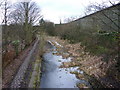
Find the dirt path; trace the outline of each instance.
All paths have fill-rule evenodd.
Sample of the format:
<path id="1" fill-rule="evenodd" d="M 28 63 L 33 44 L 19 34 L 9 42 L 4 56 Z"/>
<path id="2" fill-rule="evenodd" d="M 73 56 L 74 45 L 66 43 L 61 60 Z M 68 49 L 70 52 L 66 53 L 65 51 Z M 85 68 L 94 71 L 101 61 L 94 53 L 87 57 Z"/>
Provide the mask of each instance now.
<path id="1" fill-rule="evenodd" d="M 16 75 L 11 84 L 11 88 L 18 88 L 22 87 L 20 86 L 23 79 L 24 79 L 24 74 L 25 76 L 26 71 L 31 60 L 31 58 L 34 52 L 37 47 L 36 47 L 39 41 L 40 40 L 36 40 L 35 44 L 34 45 L 31 49 L 29 53 L 25 59 L 23 63 L 20 67 Z"/>
<path id="2" fill-rule="evenodd" d="M 3 71 L 2 84 L 2 88 L 6 88 L 10 87 L 10 84 L 12 80 L 15 76 L 19 68 L 24 61 L 25 59 L 28 55 L 33 46 L 34 42 L 30 45 L 30 47 L 25 50 L 24 51 L 20 53 L 20 55 L 7 66 Z"/>

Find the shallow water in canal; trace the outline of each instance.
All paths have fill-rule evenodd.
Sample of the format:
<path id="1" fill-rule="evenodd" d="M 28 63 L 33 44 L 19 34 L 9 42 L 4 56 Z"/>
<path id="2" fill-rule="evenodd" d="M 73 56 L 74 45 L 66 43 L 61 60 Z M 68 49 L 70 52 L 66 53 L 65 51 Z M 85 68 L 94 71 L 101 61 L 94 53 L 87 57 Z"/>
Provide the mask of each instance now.
<path id="1" fill-rule="evenodd" d="M 76 78 L 75 74 L 71 74 L 70 71 L 74 71 L 77 70 L 78 67 L 64 68 L 59 68 L 60 65 L 62 65 L 62 62 L 67 62 L 71 61 L 71 58 L 65 59 L 62 58 L 62 56 L 59 56 L 52 54 L 58 51 L 55 51 L 51 50 L 56 48 L 52 47 L 50 52 L 48 52 L 43 55 L 43 59 L 44 59 L 42 62 L 42 74 L 40 84 L 40 88 L 77 88 L 76 84 L 80 82 L 85 82 L 82 80 L 80 80 Z"/>

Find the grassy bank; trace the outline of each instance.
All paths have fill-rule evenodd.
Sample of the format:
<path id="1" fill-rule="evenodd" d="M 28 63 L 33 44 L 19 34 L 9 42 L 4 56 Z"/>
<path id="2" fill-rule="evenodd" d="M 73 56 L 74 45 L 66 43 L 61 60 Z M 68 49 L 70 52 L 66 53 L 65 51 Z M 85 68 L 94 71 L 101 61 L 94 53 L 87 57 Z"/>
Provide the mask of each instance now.
<path id="1" fill-rule="evenodd" d="M 109 77 L 107 73 L 109 68 L 113 65 L 115 65 L 112 63 L 114 62 L 112 59 L 113 62 L 108 62 L 108 63 L 103 61 L 101 56 L 93 55 L 89 52 L 86 51 L 84 46 L 82 45 L 80 44 L 82 43 L 77 43 L 73 44 L 69 43 L 69 40 L 64 40 L 59 38 L 61 37 L 47 37 L 47 40 L 49 40 L 57 47 L 57 51 L 59 51 L 55 54 L 58 55 L 62 55 L 64 59 L 65 58 L 72 57 L 72 61 L 70 62 L 64 62 L 62 66 L 59 67 L 63 68 L 62 67 L 68 68 L 69 67 L 74 67 L 78 66 L 80 71 L 81 70 L 84 71 L 84 75 L 78 74 L 78 72 L 76 76 L 80 79 L 86 80 L 90 83 L 93 88 L 101 88 L 106 87 L 105 83 L 112 83 L 108 81 L 103 81 L 103 83 L 100 79 L 100 78 L 104 78 L 105 80 L 105 78 L 109 79 Z M 114 77 L 113 81 L 120 80 L 117 78 L 116 80 Z M 54 42 L 57 42 L 61 45 L 58 45 Z M 114 76 L 116 73 L 116 72 L 114 69 Z M 113 76 L 113 73 L 110 75 Z M 116 76 L 119 76 L 118 73 Z M 73 71 L 72 73 L 74 73 Z"/>
<path id="2" fill-rule="evenodd" d="M 107 63 L 108 63 L 108 66 L 110 62 L 113 62 L 114 65 L 109 68 L 114 68 L 114 72 L 110 69 L 108 69 L 108 72 L 115 73 L 117 74 L 120 70 L 120 63 L 118 55 L 119 57 L 119 34 L 116 30 L 116 32 L 110 31 L 108 33 L 107 29 L 106 31 L 102 31 L 98 29 L 100 28 L 91 28 L 93 29 L 85 27 L 84 28 L 83 30 L 82 26 L 77 25 L 70 23 L 67 24 L 59 25 L 55 27 L 55 32 L 56 30 L 55 34 L 60 37 L 60 38 L 64 40 L 68 40 L 70 44 L 82 43 L 81 44 L 81 46 L 85 47 L 85 51 L 91 53 L 89 54 L 94 56 L 94 55 L 99 57 L 99 56 L 103 57 L 102 60 Z"/>
<path id="3" fill-rule="evenodd" d="M 44 52 L 45 40 L 45 33 L 41 32 L 43 33 L 39 33 L 39 35 L 37 35 L 38 39 L 40 40 L 39 43 L 37 50 L 38 48 L 38 52 L 36 56 L 35 62 L 33 64 L 33 71 L 31 73 L 31 78 L 29 84 L 29 86 L 27 87 L 32 88 L 40 88 L 40 84 L 41 70 L 41 66 L 42 56 Z"/>

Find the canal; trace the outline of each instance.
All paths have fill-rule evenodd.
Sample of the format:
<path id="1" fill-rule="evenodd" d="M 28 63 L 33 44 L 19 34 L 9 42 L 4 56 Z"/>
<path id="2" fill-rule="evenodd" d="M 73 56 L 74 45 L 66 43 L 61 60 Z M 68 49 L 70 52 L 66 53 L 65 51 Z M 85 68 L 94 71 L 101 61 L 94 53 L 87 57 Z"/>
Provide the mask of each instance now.
<path id="1" fill-rule="evenodd" d="M 76 84 L 79 83 L 86 83 L 82 80 L 80 80 L 76 78 L 75 74 L 71 74 L 70 72 L 72 71 L 76 71 L 78 67 L 62 68 L 59 67 L 62 65 L 62 62 L 70 62 L 71 60 L 71 58 L 70 57 L 66 59 L 62 59 L 64 58 L 61 56 L 59 56 L 52 53 L 57 53 L 56 48 L 57 47 L 53 46 L 49 41 L 47 47 L 49 50 L 49 52 L 47 52 L 43 55 L 43 59 L 44 59 L 42 62 L 42 73 L 40 85 L 40 88 L 77 88 Z"/>

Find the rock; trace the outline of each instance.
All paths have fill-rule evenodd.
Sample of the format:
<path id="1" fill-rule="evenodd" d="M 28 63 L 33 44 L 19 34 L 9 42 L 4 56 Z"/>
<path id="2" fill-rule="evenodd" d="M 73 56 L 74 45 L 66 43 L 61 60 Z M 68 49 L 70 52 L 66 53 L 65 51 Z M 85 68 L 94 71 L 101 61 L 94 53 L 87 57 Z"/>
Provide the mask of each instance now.
<path id="1" fill-rule="evenodd" d="M 61 76 L 58 77 L 61 78 Z"/>
<path id="2" fill-rule="evenodd" d="M 74 66 L 77 64 L 74 62 L 71 63 L 73 67 Z"/>
<path id="3" fill-rule="evenodd" d="M 71 63 L 69 62 L 63 62 L 63 67 L 65 67 L 65 68 L 69 67 Z"/>
<path id="4" fill-rule="evenodd" d="M 85 80 L 85 78 L 83 74 L 77 74 L 76 77 L 80 79 Z"/>
<path id="5" fill-rule="evenodd" d="M 62 56 L 64 57 L 62 58 L 66 58 L 65 59 L 69 57 L 69 54 L 68 53 L 64 53 Z"/>
<path id="6" fill-rule="evenodd" d="M 76 85 L 80 88 L 89 88 L 86 84 L 82 83 L 80 83 Z"/>
<path id="7" fill-rule="evenodd" d="M 61 62 L 61 60 L 58 60 L 58 62 Z"/>

